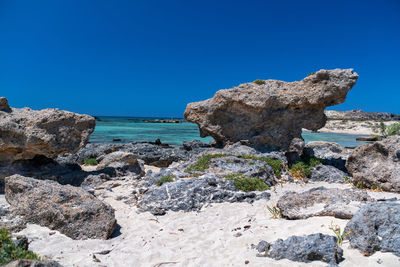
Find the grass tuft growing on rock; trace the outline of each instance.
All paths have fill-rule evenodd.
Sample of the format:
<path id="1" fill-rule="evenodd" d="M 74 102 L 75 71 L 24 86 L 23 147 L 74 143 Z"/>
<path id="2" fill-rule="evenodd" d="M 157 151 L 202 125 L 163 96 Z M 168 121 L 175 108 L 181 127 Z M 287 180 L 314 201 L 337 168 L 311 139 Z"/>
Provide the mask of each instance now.
<path id="1" fill-rule="evenodd" d="M 293 178 L 302 180 L 310 175 L 311 168 L 312 168 L 321 163 L 323 163 L 318 159 L 314 157 L 310 157 L 308 158 L 304 158 L 300 161 L 298 161 L 290 166 L 289 171 L 290 175 L 294 177 Z"/>
<path id="2" fill-rule="evenodd" d="M 278 219 L 283 218 L 282 211 L 278 208 L 275 206 L 271 207 L 267 205 L 267 209 L 270 213 L 273 219 Z"/>
<path id="3" fill-rule="evenodd" d="M 258 157 L 251 155 L 241 155 L 243 156 L 238 156 L 239 158 L 256 160 L 265 162 L 269 165 L 270 165 L 273 170 L 276 177 L 279 178 L 281 177 L 281 170 L 283 169 L 283 165 L 282 161 L 269 158 L 259 157 Z"/>
<path id="4" fill-rule="evenodd" d="M 4 265 L 12 261 L 20 259 L 27 259 L 40 261 L 41 260 L 39 256 L 31 251 L 30 250 L 26 250 L 24 246 L 22 245 L 16 245 L 16 243 L 11 239 L 9 231 L 5 228 L 4 227 L 0 228 L 0 265 Z"/>
<path id="5" fill-rule="evenodd" d="M 260 79 L 256 79 L 256 80 L 252 82 L 255 83 L 258 85 L 263 85 L 267 83 L 265 81 Z"/>
<path id="6" fill-rule="evenodd" d="M 98 163 L 96 159 L 94 158 L 85 158 L 84 161 L 84 165 L 88 165 L 93 166 L 98 165 Z"/>
<path id="7" fill-rule="evenodd" d="M 268 190 L 270 189 L 261 178 L 253 178 L 243 174 L 234 173 L 225 176 L 225 179 L 229 180 L 233 180 L 234 184 L 235 187 L 240 190 L 245 192 L 256 191 L 263 191 Z"/>
<path id="8" fill-rule="evenodd" d="M 208 154 L 198 159 L 197 162 L 191 165 L 187 168 L 186 167 L 185 172 L 193 172 L 197 171 L 199 172 L 203 172 L 210 167 L 210 160 L 213 158 L 218 158 L 226 156 L 230 156 L 231 155 L 223 154 Z"/>
<path id="9" fill-rule="evenodd" d="M 160 178 L 160 179 L 156 181 L 156 185 L 160 186 L 164 183 L 169 182 L 173 182 L 176 177 L 175 175 L 167 175 Z"/>
<path id="10" fill-rule="evenodd" d="M 400 123 L 396 123 L 394 124 L 393 124 L 389 126 L 387 126 L 386 130 L 386 134 L 387 136 L 400 135 Z"/>

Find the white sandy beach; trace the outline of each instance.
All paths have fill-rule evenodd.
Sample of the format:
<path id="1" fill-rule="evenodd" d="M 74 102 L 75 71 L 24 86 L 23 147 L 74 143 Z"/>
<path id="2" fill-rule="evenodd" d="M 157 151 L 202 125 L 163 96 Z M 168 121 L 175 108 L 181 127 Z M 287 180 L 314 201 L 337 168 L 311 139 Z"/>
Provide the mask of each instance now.
<path id="1" fill-rule="evenodd" d="M 29 248 L 43 257 L 53 259 L 65 266 L 154 266 L 307 266 L 326 266 L 326 263 L 316 261 L 308 264 L 283 260 L 278 261 L 268 258 L 256 256 L 257 251 L 251 248 L 252 243 L 257 245 L 259 241 L 264 240 L 271 242 L 279 238 L 285 239 L 293 235 L 306 235 L 314 233 L 334 234 L 327 228 L 332 222 L 344 228 L 348 220 L 336 219 L 332 217 L 314 217 L 304 220 L 294 220 L 272 219 L 265 205 L 273 206 L 283 193 L 291 190 L 304 191 L 317 186 L 349 188 L 349 184 L 330 184 L 323 182 L 303 184 L 291 183 L 277 186 L 271 190 L 271 199 L 267 202 L 263 200 L 257 201 L 252 204 L 244 203 L 227 203 L 215 204 L 205 207 L 199 212 L 169 212 L 164 216 L 156 217 L 148 212 L 140 214 L 134 204 L 129 205 L 118 199 L 129 194 L 133 188 L 130 181 L 109 181 L 110 188 L 120 183 L 111 191 L 103 189 L 100 195 L 104 196 L 104 200 L 113 206 L 120 229 L 120 234 L 108 240 L 73 240 L 58 232 L 36 225 L 30 225 L 18 234 L 26 235 L 31 241 Z M 343 245 L 345 259 L 339 266 L 378 266 L 400 266 L 399 258 L 390 253 L 384 253 L 378 252 L 369 257 L 363 256 L 358 250 L 349 248 L 346 240 Z M 371 196 L 379 198 L 394 198 L 397 194 L 378 192 L 368 192 Z M 110 250 L 108 254 L 103 255 L 98 252 Z M 1 201 L 5 201 L 3 195 Z"/>

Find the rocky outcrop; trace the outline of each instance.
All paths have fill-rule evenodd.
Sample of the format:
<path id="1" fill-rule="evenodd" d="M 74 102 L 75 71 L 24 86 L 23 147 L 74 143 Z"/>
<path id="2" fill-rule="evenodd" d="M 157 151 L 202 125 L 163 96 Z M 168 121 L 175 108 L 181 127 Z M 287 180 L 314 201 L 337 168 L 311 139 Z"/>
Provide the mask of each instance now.
<path id="1" fill-rule="evenodd" d="M 333 142 L 319 141 L 314 141 L 306 144 L 303 152 L 305 156 L 310 157 L 315 157 L 323 160 L 324 164 L 333 166 L 345 172 L 346 172 L 346 166 L 345 168 L 346 161 L 349 155 L 349 150 L 344 148 L 338 144 Z"/>
<path id="2" fill-rule="evenodd" d="M 0 97 L 0 111 L 7 112 L 11 112 L 11 109 L 8 103 L 8 100 L 4 97 Z"/>
<path id="3" fill-rule="evenodd" d="M 400 150 L 400 136 L 393 136 L 386 138 L 382 141 L 371 144 L 365 144 L 357 147 L 349 157 L 346 164 L 347 169 L 352 176 L 354 183 L 369 188 L 379 188 L 386 191 L 400 192 L 400 159 L 398 151 Z"/>
<path id="4" fill-rule="evenodd" d="M 286 82 L 274 80 L 268 80 L 257 83 L 245 83 L 233 88 L 217 91 L 213 98 L 203 101 L 188 104 L 183 116 L 189 121 L 198 124 L 201 137 L 212 136 L 220 144 L 245 140 L 253 147 L 264 150 L 279 149 L 287 150 L 294 138 L 301 138 L 302 127 L 314 131 L 323 127 L 327 121 L 323 110 L 328 106 L 339 104 L 345 101 L 347 93 L 356 83 L 358 76 L 352 69 L 336 70 L 321 70 L 308 76 L 299 82 Z"/>
<path id="5" fill-rule="evenodd" d="M 190 178 L 178 179 L 174 182 L 169 182 L 165 183 L 160 186 L 151 186 L 140 198 L 138 205 L 139 210 L 144 211 L 149 211 L 155 215 L 164 215 L 168 210 L 177 211 L 188 211 L 199 210 L 206 204 L 210 203 L 233 202 L 244 202 L 242 201 L 252 202 L 255 200 L 263 198 L 268 200 L 270 195 L 266 192 L 241 192 L 234 186 L 233 181 L 218 179 L 211 175 L 210 177 L 196 178 Z"/>
<path id="6" fill-rule="evenodd" d="M 87 143 L 89 135 L 93 132 L 95 125 L 95 121 L 93 117 L 86 115 L 82 115 L 57 109 L 47 109 L 35 111 L 28 108 L 18 109 L 13 108 L 8 112 L 0 112 L 0 162 L 9 162 L 21 159 L 30 159 L 37 155 L 42 155 L 52 159 L 60 153 L 71 152 L 75 152 Z M 2 99 L 1 109 L 4 110 L 6 100 Z"/>
<path id="7" fill-rule="evenodd" d="M 320 164 L 318 164 L 318 165 L 310 169 L 310 176 L 309 178 L 305 178 L 306 180 L 315 182 L 320 181 L 324 181 L 330 183 L 339 183 L 344 181 L 344 179 L 347 175 L 347 174 L 340 170 L 332 166 Z"/>
<path id="8" fill-rule="evenodd" d="M 334 188 L 328 189 L 324 187 L 317 187 L 302 193 L 288 192 L 279 199 L 276 206 L 280 209 L 282 216 L 289 219 L 303 219 L 315 216 L 331 216 L 343 219 L 349 219 L 366 203 L 374 201 L 367 193 L 359 190 L 345 189 L 340 189 Z"/>
<path id="9" fill-rule="evenodd" d="M 359 111 L 355 110 L 349 111 L 338 111 L 328 110 L 330 111 L 325 111 L 325 115 L 327 116 L 328 120 L 344 120 L 365 121 L 371 120 L 376 121 L 400 121 L 400 115 L 391 113 L 366 112 Z"/>
<path id="10" fill-rule="evenodd" d="M 359 249 L 366 256 L 372 255 L 376 251 L 391 252 L 400 257 L 400 204 L 386 202 L 384 203 L 374 203 L 363 206 L 353 217 L 347 225 L 344 232 L 351 232 L 346 236 L 350 241 L 351 247 Z"/>
<path id="11" fill-rule="evenodd" d="M 277 260 L 286 259 L 299 262 L 323 261 L 334 265 L 343 260 L 343 251 L 337 244 L 337 237 L 317 233 L 306 236 L 292 236 L 285 240 L 279 239 L 270 245 L 267 241 L 262 241 L 258 244 L 257 249 L 259 253 L 258 256 L 266 256 Z"/>
<path id="12" fill-rule="evenodd" d="M 96 170 L 102 170 L 106 168 L 113 168 L 122 175 L 129 173 L 133 173 L 142 176 L 145 174 L 144 168 L 142 160 L 138 160 L 137 156 L 131 153 L 119 151 L 117 151 L 103 156 L 102 155 L 100 163 L 96 166 Z"/>
<path id="13" fill-rule="evenodd" d="M 38 224 L 60 232 L 74 239 L 82 239 L 93 238 L 106 239 L 110 237 L 116 226 L 116 221 L 113 208 L 109 205 L 99 200 L 87 192 L 79 188 L 67 185 L 63 186 L 54 181 L 46 180 L 43 181 L 17 175 L 6 178 L 6 185 L 5 192 L 6 200 L 10 203 L 13 214 L 22 216 L 26 222 Z"/>

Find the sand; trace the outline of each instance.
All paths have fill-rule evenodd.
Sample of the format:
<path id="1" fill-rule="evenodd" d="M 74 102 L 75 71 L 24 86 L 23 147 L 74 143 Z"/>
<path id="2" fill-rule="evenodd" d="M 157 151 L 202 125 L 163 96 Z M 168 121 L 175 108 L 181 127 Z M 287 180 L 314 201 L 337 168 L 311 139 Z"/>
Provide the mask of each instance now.
<path id="1" fill-rule="evenodd" d="M 380 122 L 374 121 L 353 121 L 347 120 L 349 121 L 341 120 L 328 120 L 326 124 L 323 128 L 319 129 L 318 132 L 339 133 L 351 134 L 360 135 L 366 135 L 379 134 L 379 126 Z M 388 121 L 383 123 L 387 126 L 395 123 L 399 123 L 399 121 Z"/>
<path id="2" fill-rule="evenodd" d="M 133 203 L 129 205 L 118 199 L 122 196 L 126 196 L 132 189 L 132 182 L 125 181 L 109 181 L 110 184 L 121 184 L 110 191 L 106 190 L 99 192 L 100 198 L 112 205 L 116 212 L 116 216 L 121 232 L 108 240 L 73 240 L 60 233 L 41 226 L 31 224 L 18 234 L 25 234 L 31 241 L 29 248 L 43 257 L 56 260 L 65 266 L 211 266 L 327 266 L 326 263 L 316 261 L 308 264 L 283 260 L 277 261 L 269 258 L 257 257 L 257 251 L 251 248 L 251 244 L 258 244 L 262 239 L 271 242 L 279 238 L 284 239 L 293 235 L 305 235 L 315 233 L 334 234 L 327 228 L 332 222 L 344 228 L 348 220 L 336 219 L 332 217 L 315 217 L 303 220 L 272 219 L 265 205 L 273 206 L 281 195 L 288 190 L 304 191 L 319 186 L 347 188 L 352 186 L 347 184 L 328 184 L 323 182 L 303 184 L 290 183 L 273 187 L 270 201 L 260 200 L 252 204 L 244 203 L 225 203 L 208 205 L 198 212 L 169 212 L 163 216 L 156 217 L 149 213 L 139 213 Z M 369 257 L 365 257 L 357 250 L 350 248 L 346 240 L 343 246 L 345 259 L 339 266 L 377 266 L 379 261 L 381 266 L 400 266 L 399 258 L 390 253 L 382 253 L 378 252 Z M 397 195 L 391 193 L 369 192 L 373 197 L 390 198 Z M 107 255 L 95 254 L 106 250 L 111 250 Z"/>

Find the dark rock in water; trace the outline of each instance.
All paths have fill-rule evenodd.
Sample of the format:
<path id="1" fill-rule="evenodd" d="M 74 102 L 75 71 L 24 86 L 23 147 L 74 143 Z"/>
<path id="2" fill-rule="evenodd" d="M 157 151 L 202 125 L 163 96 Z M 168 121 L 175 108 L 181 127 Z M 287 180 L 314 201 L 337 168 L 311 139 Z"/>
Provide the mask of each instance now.
<path id="1" fill-rule="evenodd" d="M 116 142 L 120 142 L 123 140 L 119 138 L 113 138 L 113 140 L 111 141 Z"/>
<path id="2" fill-rule="evenodd" d="M 304 150 L 304 155 L 310 157 L 315 157 L 323 160 L 325 165 L 331 165 L 345 172 L 347 172 L 345 165 L 347 159 L 349 155 L 349 151 L 338 144 L 337 143 L 321 141 L 314 141 L 306 144 Z"/>
<path id="3" fill-rule="evenodd" d="M 21 260 L 17 260 L 9 263 L 4 267 L 62 267 L 62 265 L 61 265 L 55 261 L 42 262 L 34 260 L 23 259 L 19 259 Z"/>
<path id="4" fill-rule="evenodd" d="M 310 169 L 310 176 L 307 180 L 314 181 L 324 181 L 330 183 L 339 183 L 344 181 L 344 177 L 348 176 L 347 175 L 346 173 L 332 166 L 320 164 L 318 164 L 318 165 Z"/>
<path id="5" fill-rule="evenodd" d="M 8 100 L 4 97 L 0 97 L 0 111 L 6 112 L 10 112 L 12 111 L 8 103 Z"/>
<path id="6" fill-rule="evenodd" d="M 277 260 L 286 259 L 299 262 L 323 261 L 332 264 L 336 264 L 343 260 L 343 251 L 337 244 L 337 237 L 326 235 L 319 233 L 306 236 L 292 236 L 285 240 L 279 239 L 270 245 L 265 241 L 261 241 L 257 247 L 258 251 L 262 253 L 257 256 L 266 256 Z"/>
<path id="7" fill-rule="evenodd" d="M 323 110 L 327 107 L 345 102 L 347 93 L 355 84 L 359 76 L 351 69 L 336 69 L 334 70 L 321 70 L 308 76 L 299 82 L 286 82 L 274 80 L 267 80 L 260 83 L 246 83 L 230 89 L 220 90 L 210 99 L 201 102 L 189 103 L 185 111 L 184 116 L 188 121 L 198 124 L 201 137 L 212 136 L 220 144 L 234 143 L 243 140 L 248 140 L 250 145 L 260 150 L 288 150 L 294 138 L 301 138 L 302 128 L 317 130 L 323 127 L 327 121 Z"/>
<path id="8" fill-rule="evenodd" d="M 366 203 L 374 201 L 367 193 L 359 190 L 347 189 L 340 189 L 334 188 L 328 189 L 324 187 L 317 187 L 302 193 L 288 192 L 285 194 L 278 200 L 277 205 L 284 217 L 290 219 L 303 219 L 315 216 L 331 216 L 343 219 L 349 219 Z"/>
<path id="9" fill-rule="evenodd" d="M 360 184 L 365 187 L 370 188 L 379 188 L 386 191 L 400 192 L 400 160 L 397 153 L 400 149 L 400 136 L 391 136 L 379 142 L 376 142 L 372 144 L 364 144 L 356 148 L 347 160 L 346 166 L 349 172 L 353 177 L 354 184 Z"/>
<path id="10" fill-rule="evenodd" d="M 381 137 L 377 136 L 369 136 L 365 137 L 358 137 L 357 136 L 356 141 L 368 141 L 366 142 L 370 141 L 368 142 L 375 141 L 381 141 Z"/>
<path id="11" fill-rule="evenodd" d="M 372 203 L 364 206 L 354 215 L 345 228 L 344 232 L 350 231 L 346 238 L 350 240 L 351 247 L 359 249 L 366 256 L 372 255 L 376 251 L 387 252 L 391 252 L 400 257 L 400 204 L 386 202 L 382 203 Z"/>
<path id="12" fill-rule="evenodd" d="M 56 182 L 47 180 L 43 181 L 17 175 L 6 177 L 5 197 L 11 206 L 12 213 L 23 217 L 26 222 L 38 224 L 60 232 L 74 239 L 84 239 L 93 238 L 108 239 L 113 232 L 116 226 L 116 221 L 113 208 L 109 205 L 99 200 L 87 192 L 79 188 L 67 185 L 63 186 Z"/>
<path id="13" fill-rule="evenodd" d="M 153 186 L 149 188 L 147 192 L 142 195 L 138 203 L 138 207 L 140 211 L 149 211 L 156 215 L 165 214 L 165 211 L 171 210 L 174 211 L 186 211 L 199 210 L 206 204 L 210 203 L 233 202 L 251 202 L 258 199 L 269 199 L 269 193 L 265 192 L 241 192 L 233 185 L 233 181 L 228 181 L 220 179 L 216 179 L 215 177 L 203 178 L 191 178 L 177 179 L 176 182 L 165 183 L 160 186 Z"/>

